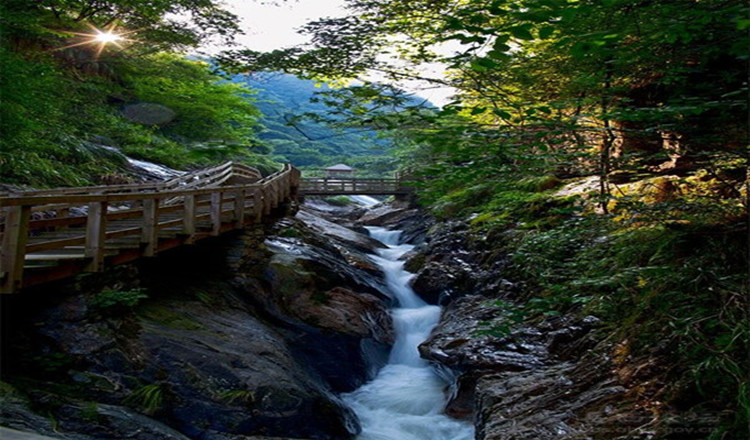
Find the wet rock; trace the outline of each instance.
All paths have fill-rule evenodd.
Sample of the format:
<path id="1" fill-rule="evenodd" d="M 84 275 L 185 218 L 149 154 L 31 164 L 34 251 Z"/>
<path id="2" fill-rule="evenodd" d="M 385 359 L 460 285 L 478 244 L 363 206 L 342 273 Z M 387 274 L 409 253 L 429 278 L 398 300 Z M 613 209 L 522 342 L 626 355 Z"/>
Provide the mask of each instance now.
<path id="1" fill-rule="evenodd" d="M 347 263 L 341 256 L 336 257 L 322 249 L 300 241 L 291 243 L 278 240 L 267 244 L 273 254 L 263 273 L 269 287 L 250 292 L 256 300 L 262 302 L 262 308 L 283 324 L 285 337 L 289 340 L 301 364 L 315 371 L 338 392 L 351 391 L 373 377 L 378 368 L 386 363 L 388 349 L 392 341 L 391 321 L 385 306 L 390 299 L 381 289 L 383 280 L 364 269 Z M 290 245 L 285 248 L 276 243 Z"/>
<path id="2" fill-rule="evenodd" d="M 465 222 L 456 221 L 437 224 L 431 228 L 424 244 L 418 246 L 405 265 L 417 270 L 411 286 L 428 303 L 444 305 L 465 295 L 477 294 L 492 297 L 505 295 L 515 291 L 517 287 L 500 276 L 507 263 L 507 256 L 496 248 L 495 238 L 473 233 Z"/>
<path id="3" fill-rule="evenodd" d="M 441 321 L 428 339 L 419 346 L 420 354 L 424 358 L 461 371 L 475 370 L 490 371 L 517 371 L 534 369 L 546 364 L 549 359 L 545 335 L 530 327 L 521 327 L 504 334 L 503 328 L 508 323 L 497 317 L 501 314 L 501 307 L 484 297 L 475 295 L 461 298 L 452 303 L 444 309 Z"/>
<path id="4" fill-rule="evenodd" d="M 402 231 L 400 238 L 400 243 L 420 244 L 425 241 L 429 228 L 435 224 L 435 220 L 428 214 L 421 210 L 412 208 L 407 204 L 390 204 L 388 205 L 380 205 L 367 211 L 357 220 L 357 224 L 372 226 L 380 226 Z"/>
<path id="5" fill-rule="evenodd" d="M 63 293 L 49 294 L 51 304 L 27 304 L 16 317 L 12 348 L 4 347 L 4 355 L 26 359 L 3 377 L 29 376 L 38 392 L 27 396 L 33 409 L 64 399 L 70 403 L 52 408 L 75 438 L 181 438 L 131 436 L 129 429 L 141 422 L 121 423 L 131 413 L 188 438 L 245 439 L 260 435 L 268 437 L 342 440 L 353 437 L 360 428 L 356 417 L 332 391 L 353 388 L 374 375 L 376 367 L 386 362 L 392 335 L 390 318 L 385 310 L 381 276 L 360 250 L 350 247 L 347 259 L 337 243 L 302 226 L 302 237 L 278 237 L 268 242 L 256 231 L 146 261 L 134 272 L 101 273 L 69 282 Z M 113 314 L 92 307 L 91 296 L 101 290 L 101 283 L 126 291 L 142 283 L 151 297 L 132 309 L 126 307 Z M 76 416 L 80 411 L 99 420 L 112 419 L 94 434 Z M 18 413 L 0 412 L 0 425 L 19 418 Z M 39 419 L 29 410 L 27 420 L 20 428 L 34 426 Z M 291 221 L 282 228 L 300 227 L 299 221 Z M 44 384 L 49 380 L 59 384 L 51 389 Z M 97 403 L 97 412 L 87 406 L 87 402 Z M 110 415 L 100 413 L 103 408 L 111 408 Z"/>
<path id="6" fill-rule="evenodd" d="M 491 375 L 480 378 L 477 384 L 478 422 L 477 438 L 485 440 L 511 440 L 524 439 L 533 440 L 597 438 L 619 438 L 636 427 L 625 424 L 613 424 L 612 414 L 616 408 L 625 406 L 625 389 L 610 378 L 608 361 L 602 357 L 592 357 L 583 362 L 565 362 L 532 371 Z M 635 413 L 628 415 L 632 420 L 646 422 L 650 420 L 645 413 L 641 414 Z"/>
<path id="7" fill-rule="evenodd" d="M 101 438 L 111 438 L 111 433 L 117 433 L 117 438 L 125 440 L 190 440 L 185 436 L 164 424 L 124 407 L 87 402 L 58 401 L 53 409 L 49 410 L 46 417 L 39 416 L 29 408 L 29 401 L 21 398 L 5 395 L 0 400 L 0 418 L 5 426 L 25 432 L 45 435 L 58 440 L 91 440 Z"/>
<path id="8" fill-rule="evenodd" d="M 476 283 L 470 266 L 461 260 L 453 260 L 451 265 L 435 261 L 427 262 L 421 267 L 410 283 L 415 292 L 424 300 L 430 304 L 438 304 L 443 305 L 447 304 L 455 297 L 460 297 L 471 293 L 476 290 Z M 415 263 L 413 260 L 410 266 Z"/>
<path id="9" fill-rule="evenodd" d="M 362 338 L 371 338 L 376 341 L 390 345 L 394 339 L 392 322 L 388 315 L 388 311 L 382 301 L 372 295 L 360 294 L 344 288 L 338 287 L 322 293 L 306 293 L 293 299 L 290 305 L 293 315 L 305 322 L 322 329 Z"/>
<path id="10" fill-rule="evenodd" d="M 188 438 L 200 438 L 208 429 L 233 434 L 253 434 L 261 432 L 279 436 L 308 435 L 312 438 L 329 439 L 348 438 L 357 432 L 356 416 L 315 377 L 304 374 L 281 335 L 271 330 L 241 306 L 209 306 L 198 301 L 177 302 L 156 300 L 140 306 L 137 319 L 110 319 L 96 326 L 98 335 L 89 331 L 72 338 L 76 328 L 87 328 L 88 322 L 44 320 L 43 332 L 51 349 L 61 350 L 72 358 L 68 375 L 81 397 L 98 403 L 87 417 L 106 421 L 93 425 L 77 421 L 76 417 L 83 403 L 75 403 L 55 409 L 64 429 L 96 437 L 149 439 L 183 437 L 157 436 L 131 433 L 135 426 L 148 426 L 146 419 L 161 427 L 154 419 L 165 421 Z M 125 402 L 142 415 L 125 408 L 119 409 L 108 405 Z M 90 343 L 89 339 L 114 341 L 108 344 Z"/>
<path id="11" fill-rule="evenodd" d="M 515 314 L 513 302 L 495 300 L 479 295 L 470 295 L 456 299 L 444 308 L 440 322 L 426 341 L 419 346 L 420 356 L 440 366 L 445 377 L 452 377 L 452 393 L 446 409 L 448 414 L 461 418 L 471 417 L 478 409 L 474 404 L 484 398 L 484 407 L 492 407 L 491 398 L 482 396 L 493 394 L 488 390 L 488 377 L 516 378 L 532 377 L 539 372 L 547 372 L 556 378 L 553 368 L 562 363 L 581 356 L 596 343 L 590 332 L 597 327 L 597 320 L 591 316 L 582 319 L 551 317 L 533 325 L 522 323 Z M 495 423 L 497 418 L 494 412 L 483 423 Z"/>
<path id="12" fill-rule="evenodd" d="M 302 221 L 308 228 L 317 233 L 324 236 L 333 241 L 365 253 L 373 253 L 378 249 L 385 246 L 378 241 L 371 238 L 367 234 L 358 233 L 350 229 L 329 221 L 319 216 L 315 215 L 310 211 L 303 208 L 297 213 L 296 218 Z"/>

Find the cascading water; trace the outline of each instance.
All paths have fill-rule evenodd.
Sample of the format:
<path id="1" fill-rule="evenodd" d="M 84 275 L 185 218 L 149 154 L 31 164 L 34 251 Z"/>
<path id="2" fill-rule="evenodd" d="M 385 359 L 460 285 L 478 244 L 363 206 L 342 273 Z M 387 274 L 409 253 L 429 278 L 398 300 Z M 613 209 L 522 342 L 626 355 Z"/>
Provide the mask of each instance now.
<path id="1" fill-rule="evenodd" d="M 364 430 L 357 440 L 473 440 L 474 430 L 470 423 L 453 420 L 442 413 L 445 405 L 444 383 L 433 371 L 425 360 L 420 358 L 417 347 L 428 337 L 431 330 L 439 322 L 440 310 L 438 306 L 428 305 L 415 294 L 408 284 L 413 275 L 403 270 L 404 262 L 398 259 L 412 249 L 412 245 L 398 243 L 400 232 L 378 227 L 368 227 L 371 236 L 387 245 L 388 249 L 382 249 L 373 259 L 384 271 L 388 287 L 400 303 L 392 312 L 396 336 L 396 340 L 387 365 L 382 369 L 374 380 L 351 393 L 344 395 L 344 399 L 359 416 Z"/>

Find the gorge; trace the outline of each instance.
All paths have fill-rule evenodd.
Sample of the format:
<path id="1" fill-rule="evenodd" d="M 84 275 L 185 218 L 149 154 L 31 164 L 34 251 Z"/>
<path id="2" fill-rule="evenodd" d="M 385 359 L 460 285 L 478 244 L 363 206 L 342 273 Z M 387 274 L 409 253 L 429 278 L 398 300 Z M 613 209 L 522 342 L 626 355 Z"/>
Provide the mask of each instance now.
<path id="1" fill-rule="evenodd" d="M 305 1 L 273 0 L 5 0 L 0 3 L 0 338 L 0 436 L 62 439 L 215 440 L 467 440 L 745 440 L 750 437 L 750 169 L 748 94 L 750 6 L 734 0 L 325 0 Z M 263 41 L 268 53 L 246 44 L 247 16 L 281 30 L 303 6 L 317 13 L 336 2 L 336 16 L 314 17 L 298 29 L 306 43 L 287 47 L 275 39 Z M 452 97 L 430 104 L 431 92 L 447 92 Z M 376 204 L 372 196 L 394 196 Z"/>
<path id="2" fill-rule="evenodd" d="M 390 381 L 393 410 L 415 411 L 422 421 L 407 423 L 407 430 L 424 429 L 416 438 L 436 438 L 429 433 L 443 431 L 446 439 L 461 431 L 469 439 L 469 425 L 446 419 L 435 426 L 444 405 L 443 383 L 418 356 L 416 346 L 437 322 L 439 308 L 427 305 L 408 290 L 398 257 L 412 246 L 395 244 L 398 233 L 372 234 L 383 243 L 320 218 L 319 214 L 336 215 L 337 208 L 329 206 L 327 212 L 303 207 L 298 215 L 187 251 L 183 250 L 149 261 L 114 268 L 103 274 L 84 275 L 3 300 L 3 368 L 5 384 L 0 419 L 2 426 L 63 438 L 237 438 L 260 434 L 280 438 L 343 439 L 360 432 L 358 418 L 349 407 L 356 409 L 364 423 L 363 438 L 398 438 L 398 433 L 379 437 L 368 434 L 375 426 L 366 405 L 387 403 L 389 395 L 367 396 L 372 388 L 383 388 L 383 379 L 365 385 L 388 360 L 389 345 L 395 341 L 397 347 L 378 377 L 386 377 L 401 369 L 401 381 Z M 403 305 L 395 313 L 395 332 L 386 308 L 390 303 Z M 397 400 L 404 395 L 420 399 L 420 405 Z M 423 381 L 412 383 L 411 392 L 399 388 L 421 376 Z M 343 401 L 333 393 L 348 393 Z M 367 256 L 378 251 L 382 257 Z"/>

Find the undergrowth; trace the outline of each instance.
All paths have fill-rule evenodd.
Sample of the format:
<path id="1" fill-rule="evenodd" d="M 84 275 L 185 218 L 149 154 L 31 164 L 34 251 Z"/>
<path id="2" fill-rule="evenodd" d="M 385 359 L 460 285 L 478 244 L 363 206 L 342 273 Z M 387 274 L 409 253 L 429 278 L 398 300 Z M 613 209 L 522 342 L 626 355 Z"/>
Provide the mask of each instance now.
<path id="1" fill-rule="evenodd" d="M 500 307 L 502 322 L 563 313 L 592 314 L 600 318 L 615 340 L 626 343 L 631 357 L 659 355 L 671 366 L 669 379 L 673 385 L 669 400 L 675 407 L 708 409 L 726 414 L 712 438 L 744 438 L 750 418 L 749 342 L 747 212 L 741 197 L 720 197 L 706 189 L 685 178 L 673 187 L 661 185 L 655 198 L 639 190 L 613 198 L 611 214 L 602 214 L 582 195 L 564 198 L 553 195 L 559 185 L 549 179 L 533 178 L 512 185 L 505 181 L 477 185 L 449 193 L 434 201 L 434 212 L 440 217 L 467 216 L 478 234 L 505 238 L 498 245 L 511 255 L 511 266 L 503 276 L 527 285 L 523 299 L 511 306 Z M 488 326 L 484 333 L 506 332 L 510 329 Z M 665 186 L 670 192 L 663 197 Z"/>

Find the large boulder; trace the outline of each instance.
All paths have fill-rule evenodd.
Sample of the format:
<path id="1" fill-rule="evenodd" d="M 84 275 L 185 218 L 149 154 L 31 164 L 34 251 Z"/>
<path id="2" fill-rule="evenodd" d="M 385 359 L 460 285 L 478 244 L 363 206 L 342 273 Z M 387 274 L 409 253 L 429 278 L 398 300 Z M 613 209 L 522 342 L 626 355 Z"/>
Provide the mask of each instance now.
<path id="1" fill-rule="evenodd" d="M 76 432 L 76 437 L 154 439 L 181 438 L 170 431 L 192 438 L 212 438 L 213 433 L 232 435 L 262 434 L 319 439 L 348 439 L 359 431 L 356 416 L 319 380 L 299 365 L 282 336 L 255 317 L 241 298 L 230 293 L 223 294 L 218 290 L 197 294 L 189 291 L 184 299 L 162 298 L 148 300 L 131 312 L 112 316 L 92 307 L 90 299 L 80 296 L 66 298 L 56 307 L 45 310 L 35 317 L 38 351 L 49 354 L 50 359 L 64 359 L 61 365 L 42 365 L 36 374 L 50 374 L 49 369 L 66 388 L 59 389 L 42 384 L 39 391 L 28 394 L 36 406 L 54 398 L 58 403 L 47 410 L 59 421 L 60 431 Z M 134 424 L 143 427 L 138 434 L 130 433 Z"/>
<path id="2" fill-rule="evenodd" d="M 343 252 L 331 243 L 313 244 L 303 239 L 286 237 L 273 237 L 266 241 L 266 248 L 271 255 L 263 270 L 261 288 L 253 287 L 246 290 L 263 311 L 274 318 L 302 364 L 319 374 L 338 392 L 352 391 L 372 378 L 378 369 L 387 362 L 387 355 L 393 340 L 392 324 L 386 306 L 391 299 L 385 292 L 381 275 L 366 256 L 351 248 Z"/>
<path id="3" fill-rule="evenodd" d="M 580 356 L 593 346 L 593 339 L 589 336 L 599 321 L 592 317 L 581 319 L 551 317 L 535 324 L 524 323 L 518 308 L 511 302 L 488 298 L 480 295 L 468 295 L 451 302 L 443 311 L 440 322 L 428 339 L 419 346 L 421 356 L 436 364 L 453 383 L 451 397 L 446 409 L 447 413 L 456 417 L 470 417 L 477 413 L 476 402 L 485 405 L 480 409 L 488 413 L 490 404 L 480 399 L 487 393 L 491 393 L 487 377 L 530 377 L 543 370 L 554 376 L 552 368 L 566 360 Z M 494 416 L 487 416 L 487 423 L 495 420 Z"/>
<path id="4" fill-rule="evenodd" d="M 456 299 L 466 295 L 483 295 L 491 298 L 505 295 L 514 291 L 516 287 L 502 277 L 502 273 L 507 264 L 507 254 L 497 250 L 497 238 L 474 232 L 465 221 L 453 221 L 438 224 L 432 227 L 426 237 L 426 241 L 407 256 L 406 267 L 417 273 L 410 283 L 414 291 L 429 303 L 445 305 Z"/>

